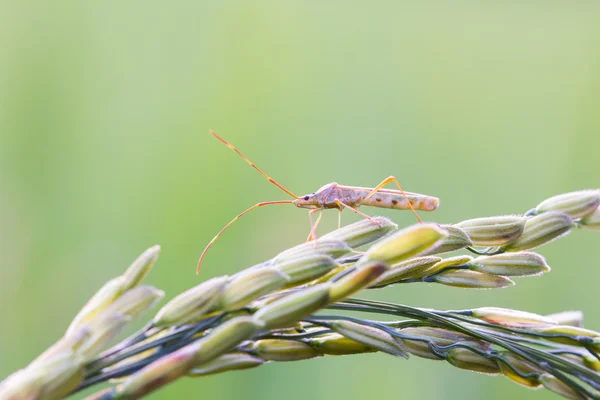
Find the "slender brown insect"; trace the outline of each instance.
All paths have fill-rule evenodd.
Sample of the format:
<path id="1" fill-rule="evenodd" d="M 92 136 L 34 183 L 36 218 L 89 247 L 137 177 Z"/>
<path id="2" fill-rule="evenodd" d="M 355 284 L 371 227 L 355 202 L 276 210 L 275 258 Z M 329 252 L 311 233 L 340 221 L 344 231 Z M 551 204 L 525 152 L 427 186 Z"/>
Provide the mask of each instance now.
<path id="1" fill-rule="evenodd" d="M 309 209 L 309 216 L 311 228 L 307 241 L 312 240 L 315 235 L 315 231 L 321 219 L 323 209 L 338 209 L 338 227 L 341 227 L 341 211 L 346 208 L 378 225 L 372 218 L 356 209 L 362 205 L 392 209 L 406 210 L 411 209 L 418 222 L 422 222 L 415 210 L 428 211 L 433 211 L 439 206 L 439 199 L 435 197 L 403 191 L 397 179 L 393 176 L 389 176 L 374 188 L 367 188 L 341 185 L 334 182 L 323 186 L 314 193 L 302 196 L 296 196 L 267 175 L 232 145 L 211 131 L 213 136 L 235 152 L 247 163 L 251 166 L 270 182 L 295 199 L 291 200 L 283 200 L 262 202 L 258 203 L 239 214 L 224 227 L 208 244 L 203 251 L 199 259 L 196 271 L 198 274 L 202 260 L 208 250 L 217 239 L 229 226 L 243 215 L 256 208 L 273 204 L 293 204 L 297 207 Z M 399 190 L 381 189 L 390 182 L 394 182 Z M 311 216 L 316 212 L 320 212 L 314 224 Z"/>

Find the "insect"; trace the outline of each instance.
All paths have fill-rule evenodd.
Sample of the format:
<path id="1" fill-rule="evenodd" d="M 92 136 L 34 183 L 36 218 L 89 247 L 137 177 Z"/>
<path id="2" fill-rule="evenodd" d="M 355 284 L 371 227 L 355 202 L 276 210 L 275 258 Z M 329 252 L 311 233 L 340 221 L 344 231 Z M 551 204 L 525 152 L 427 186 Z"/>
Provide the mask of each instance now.
<path id="1" fill-rule="evenodd" d="M 346 208 L 378 225 L 372 218 L 358 210 L 361 205 L 392 209 L 411 210 L 415 216 L 418 222 L 422 222 L 415 210 L 426 211 L 433 211 L 439 206 L 439 199 L 431 196 L 403 191 L 397 179 L 393 176 L 389 176 L 374 188 L 367 188 L 341 185 L 334 182 L 324 185 L 314 193 L 301 196 L 295 195 L 266 174 L 231 144 L 211 131 L 213 136 L 239 155 L 242 159 L 252 167 L 271 183 L 293 198 L 293 200 L 284 200 L 260 202 L 240 213 L 223 228 L 216 235 L 208 244 L 203 251 L 199 259 L 196 271 L 198 273 L 203 259 L 211 246 L 228 227 L 245 214 L 254 209 L 268 205 L 279 204 L 292 204 L 299 208 L 310 209 L 308 211 L 311 228 L 307 241 L 312 240 L 315 236 L 315 231 L 321 219 L 323 210 L 328 209 L 338 209 L 338 229 L 341 225 L 341 211 Z M 398 190 L 383 189 L 389 182 L 394 182 Z M 320 212 L 314 224 L 312 216 L 316 212 Z"/>

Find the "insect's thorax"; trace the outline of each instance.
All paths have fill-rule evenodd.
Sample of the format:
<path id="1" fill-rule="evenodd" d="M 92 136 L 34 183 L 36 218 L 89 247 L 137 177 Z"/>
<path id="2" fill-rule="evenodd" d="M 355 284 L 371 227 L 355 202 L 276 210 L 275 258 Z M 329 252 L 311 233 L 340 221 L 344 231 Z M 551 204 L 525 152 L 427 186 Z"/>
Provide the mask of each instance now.
<path id="1" fill-rule="evenodd" d="M 315 193 L 315 201 L 323 208 L 340 208 L 339 204 L 335 201 L 338 200 L 347 205 L 354 207 L 358 207 L 363 198 L 369 193 L 365 191 L 353 189 L 341 186 L 335 183 L 333 183 L 325 186 Z"/>

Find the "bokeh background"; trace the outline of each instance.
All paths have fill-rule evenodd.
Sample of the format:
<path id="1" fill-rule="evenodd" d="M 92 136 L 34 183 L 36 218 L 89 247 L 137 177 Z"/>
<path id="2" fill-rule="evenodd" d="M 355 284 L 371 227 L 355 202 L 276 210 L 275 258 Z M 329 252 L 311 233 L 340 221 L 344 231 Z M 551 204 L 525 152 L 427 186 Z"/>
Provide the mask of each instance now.
<path id="1" fill-rule="evenodd" d="M 144 249 L 158 242 L 163 254 L 147 282 L 165 290 L 169 298 L 209 277 L 236 272 L 304 240 L 309 227 L 306 213 L 288 206 L 259 209 L 238 222 L 209 251 L 199 278 L 193 273 L 198 255 L 209 240 L 235 214 L 256 202 L 287 198 L 207 133 L 214 129 L 292 191 L 302 195 L 332 181 L 350 185 L 373 186 L 389 175 L 396 175 L 405 189 L 441 197 L 441 208 L 423 218 L 448 224 L 472 217 L 523 212 L 545 198 L 561 192 L 600 186 L 597 160 L 600 147 L 600 4 L 596 2 L 505 2 L 501 4 L 461 2 L 371 2 L 181 1 L 165 2 L 125 1 L 37 3 L 1 1 L 0 25 L 0 378 L 23 366 L 60 336 L 74 314 L 102 283 L 121 272 Z M 381 398 L 545 399 L 555 397 L 547 391 L 530 392 L 506 380 L 457 370 L 442 362 L 416 359 L 398 360 L 381 354 L 266 365 L 255 370 L 179 382 L 151 396 L 155 399 L 190 398 L 230 399 Z M 376 298 L 425 307 L 462 308 L 490 305 L 547 313 L 568 309 L 584 310 L 588 327 L 600 329 L 600 314 L 596 299 L 600 262 L 600 234 L 578 231 L 541 249 L 554 271 L 540 278 L 519 280 L 517 287 L 495 291 L 471 291 L 416 283 L 371 294 Z M 387 215 L 403 226 L 414 222 L 411 213 L 364 208 L 367 213 Z M 323 223 L 321 233 L 336 225 L 335 211 Z M 345 212 L 345 223 L 356 219 Z"/>

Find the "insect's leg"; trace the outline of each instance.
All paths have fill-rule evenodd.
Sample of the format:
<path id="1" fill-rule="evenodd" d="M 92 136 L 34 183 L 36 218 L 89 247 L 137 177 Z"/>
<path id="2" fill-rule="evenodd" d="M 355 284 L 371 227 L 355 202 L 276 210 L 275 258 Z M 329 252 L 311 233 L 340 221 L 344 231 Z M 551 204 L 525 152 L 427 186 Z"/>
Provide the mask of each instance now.
<path id="1" fill-rule="evenodd" d="M 314 209 L 309 211 L 309 217 L 311 220 L 311 230 L 308 236 L 306 241 L 316 240 L 316 234 L 315 234 L 317 226 L 318 226 L 322 217 L 322 209 Z M 312 213 L 319 211 L 319 214 L 315 223 L 313 225 L 312 222 Z"/>
<path id="2" fill-rule="evenodd" d="M 213 131 L 211 130 L 211 134 L 225 145 L 236 153 L 248 164 L 252 167 L 264 177 L 268 181 L 273 184 L 286 193 L 295 198 L 299 197 L 295 195 L 278 183 L 272 178 L 265 173 L 260 169 L 251 161 L 245 156 L 235 147 L 231 144 L 219 136 Z"/>
<path id="3" fill-rule="evenodd" d="M 225 230 L 238 219 L 253 209 L 261 207 L 266 205 L 277 204 L 290 204 L 294 201 L 290 200 L 281 200 L 279 201 L 274 201 L 262 202 L 258 203 L 239 214 L 233 219 L 223 228 L 217 234 L 208 244 L 203 251 L 200 257 L 197 265 L 196 274 L 198 274 L 200 267 L 202 261 L 208 250 L 212 245 Z"/>
<path id="4" fill-rule="evenodd" d="M 310 227 L 311 231 L 312 230 L 313 224 L 312 214 L 316 211 L 315 210 L 311 210 L 308 212 Z M 307 240 L 308 242 L 308 239 Z"/>
<path id="5" fill-rule="evenodd" d="M 412 212 L 415 216 L 419 223 L 422 223 L 422 221 L 417 213 L 414 209 L 411 203 L 403 190 L 395 176 L 390 176 L 384 180 L 371 191 L 362 201 L 364 201 L 371 197 L 378 191 L 382 188 L 389 183 L 393 181 L 396 185 L 401 193 L 404 197 L 408 205 Z"/>
<path id="6" fill-rule="evenodd" d="M 351 210 L 356 214 L 361 216 L 367 219 L 379 227 L 381 227 L 381 226 L 378 222 L 374 220 L 369 216 L 350 206 L 342 202 L 338 199 L 335 199 L 335 203 L 339 206 L 337 207 L 343 207 L 347 208 Z"/>
<path id="7" fill-rule="evenodd" d="M 338 209 L 338 229 L 342 228 L 341 227 L 341 223 L 342 209 L 340 209 L 342 208 Z"/>

